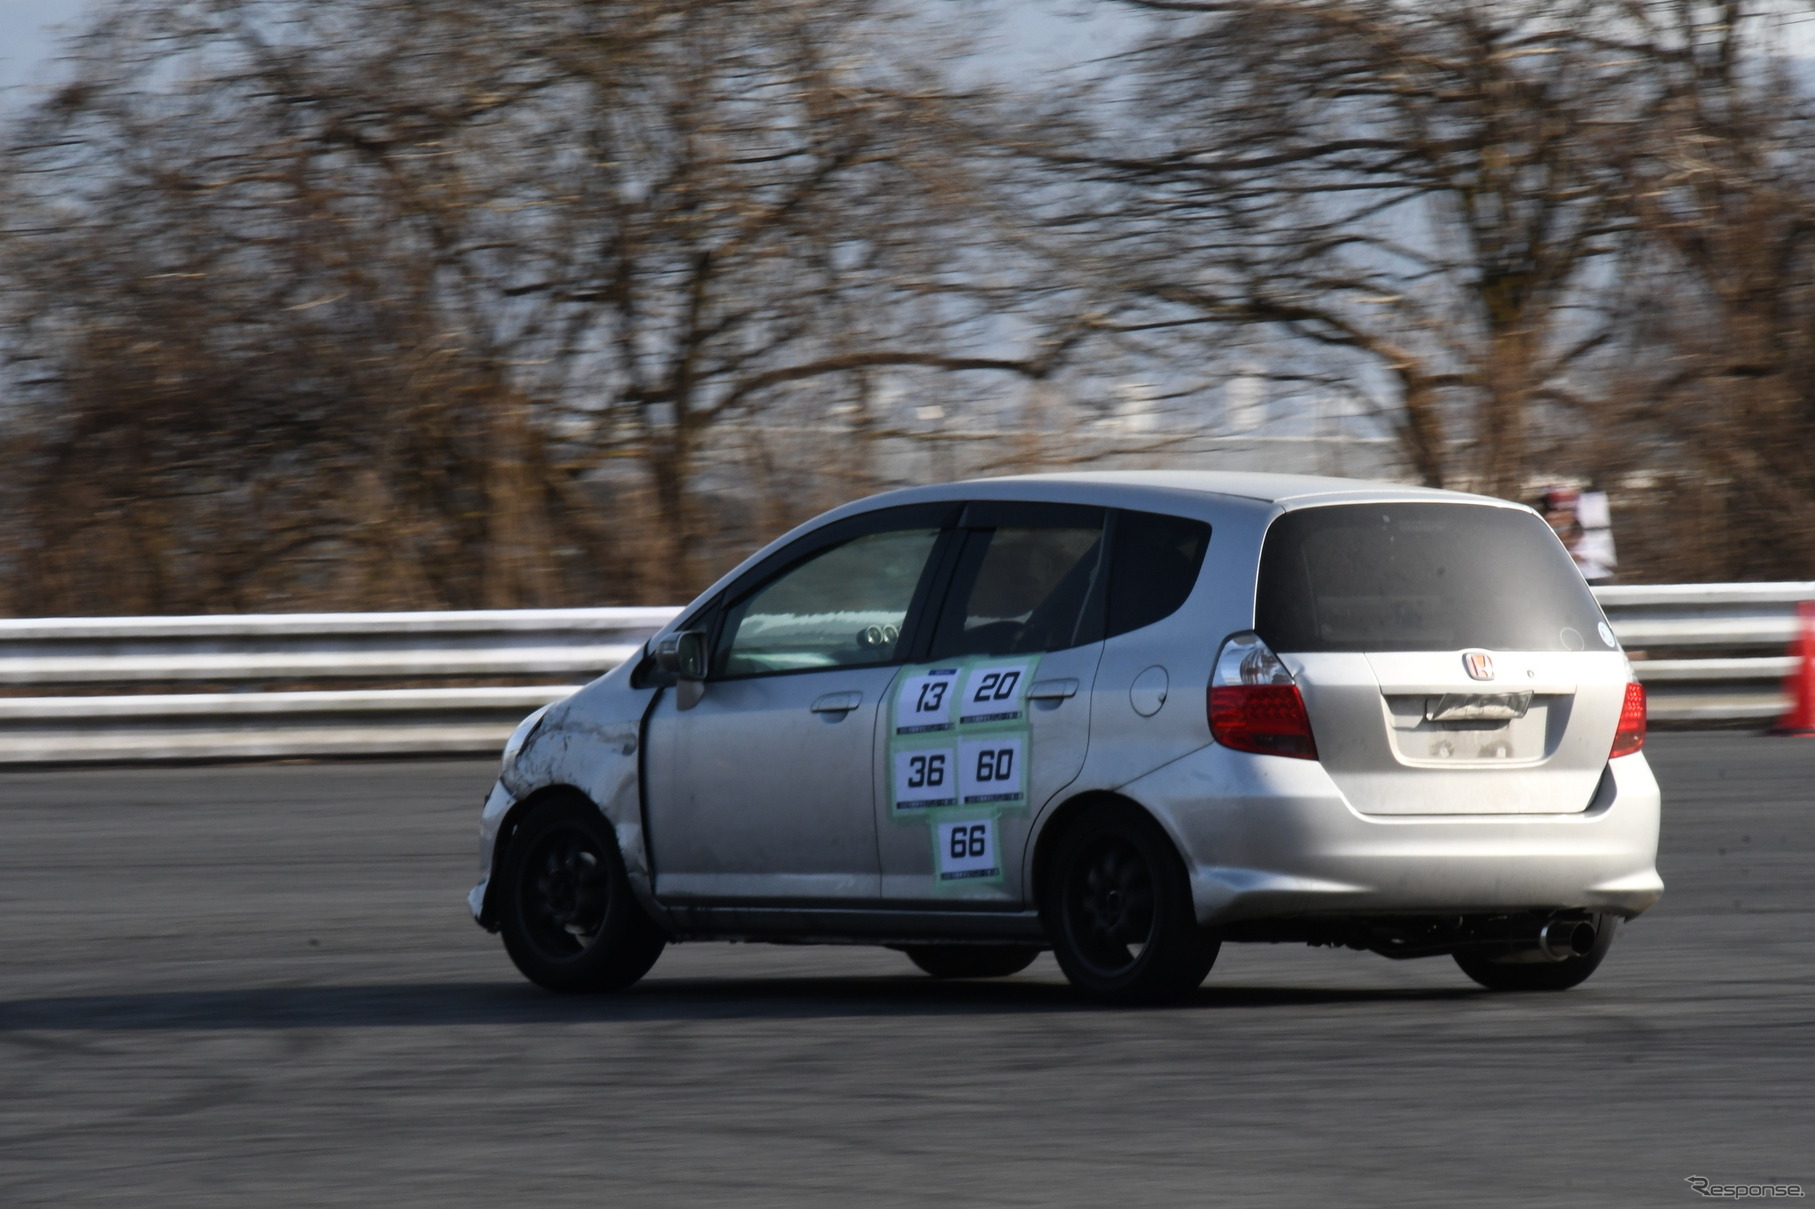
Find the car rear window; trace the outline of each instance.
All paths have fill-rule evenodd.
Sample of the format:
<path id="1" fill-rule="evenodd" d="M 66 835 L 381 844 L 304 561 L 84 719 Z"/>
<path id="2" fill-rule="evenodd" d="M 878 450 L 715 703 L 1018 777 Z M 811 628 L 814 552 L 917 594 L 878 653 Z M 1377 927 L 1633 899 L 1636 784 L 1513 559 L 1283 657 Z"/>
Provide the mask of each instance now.
<path id="1" fill-rule="evenodd" d="M 1275 651 L 1444 651 L 1477 648 L 1536 651 L 1603 650 L 1615 648 L 1596 602 L 1570 557 L 1544 521 L 1526 511 L 1483 505 L 1426 502 L 1327 506 L 1288 512 L 1272 522 L 1263 548 L 1256 602 L 1256 629 Z"/>

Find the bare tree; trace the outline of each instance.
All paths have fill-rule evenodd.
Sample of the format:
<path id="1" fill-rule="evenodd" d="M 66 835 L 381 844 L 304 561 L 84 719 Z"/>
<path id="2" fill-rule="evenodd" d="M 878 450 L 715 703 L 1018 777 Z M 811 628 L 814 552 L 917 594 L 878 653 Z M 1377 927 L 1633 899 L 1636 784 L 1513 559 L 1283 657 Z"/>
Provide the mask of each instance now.
<path id="1" fill-rule="evenodd" d="M 1616 362 L 1607 371 L 1622 406 L 1603 415 L 1613 458 L 1664 472 L 1689 487 L 1655 511 L 1665 542 L 1692 550 L 1694 557 L 1669 560 L 1696 578 L 1806 578 L 1815 574 L 1815 121 L 1805 64 L 1786 53 L 1772 6 L 1729 0 L 1721 3 L 1635 6 L 1625 50 L 1650 64 L 1652 107 L 1619 150 L 1643 236 L 1622 265 L 1623 318 Z"/>
<path id="2" fill-rule="evenodd" d="M 1694 485 L 1689 508 L 1651 492 L 1648 566 L 1740 576 L 1815 574 L 1814 157 L 1808 84 L 1772 40 L 1765 0 L 1118 0 L 1152 19 L 1151 35 L 1095 72 L 1078 95 L 958 88 L 924 16 L 888 0 L 316 0 L 118 0 L 78 44 L 68 85 L 11 127 L 0 160 L 0 610 L 25 613 L 327 607 L 432 607 L 678 599 L 743 550 L 842 495 L 880 485 L 882 455 L 934 475 L 1076 462 L 1149 440 L 1105 426 L 1081 439 L 1071 401 L 1134 386 L 1155 400 L 1200 400 L 1257 371 L 1309 391 L 1372 399 L 1419 479 L 1519 496 L 1539 471 Z M 1273 364 L 1242 368 L 1262 344 Z"/>
<path id="3" fill-rule="evenodd" d="M 886 368 L 1043 375 L 1051 356 L 1006 348 L 960 268 L 978 196 L 949 149 L 951 97 L 932 66 L 893 54 L 899 15 L 873 0 L 757 0 L 698 4 L 336 0 L 300 7 L 271 0 L 127 0 L 83 41 L 75 80 L 33 118 L 12 154 L 15 190 L 4 247 L 17 397 L 7 452 L 19 516 L 12 556 L 48 597 L 14 606 L 79 611 L 108 596 L 148 609 L 242 607 L 259 599 L 501 605 L 619 597 L 673 598 L 713 572 L 691 483 L 706 433 L 821 381 L 861 395 L 867 375 Z M 600 517 L 602 471 L 629 460 L 647 470 L 653 515 Z M 117 562 L 138 566 L 133 592 L 118 591 Z M 84 562 L 73 551 L 105 547 L 118 556 Z M 116 586 L 107 593 L 82 570 L 93 566 Z M 94 506 L 68 508 L 72 483 Z"/>
<path id="4" fill-rule="evenodd" d="M 1498 4 L 1388 0 L 1131 0 L 1157 17 L 1154 35 L 1130 51 L 1100 107 L 1126 96 L 1094 139 L 1029 137 L 1029 152 L 1064 178 L 1088 185 L 1087 201 L 1066 216 L 1084 241 L 1116 326 L 1129 333 L 1171 335 L 1179 353 L 1205 360 L 1239 328 L 1272 330 L 1295 342 L 1305 375 L 1319 359 L 1387 401 L 1408 460 L 1426 483 L 1466 482 L 1514 495 L 1531 467 L 1531 423 L 1581 358 L 1607 340 L 1606 318 L 1593 307 L 1597 273 L 1630 229 L 1619 177 L 1592 133 L 1635 110 L 1631 65 L 1606 52 L 1597 32 L 1621 17 L 1616 5 L 1596 0 L 1535 0 Z"/>

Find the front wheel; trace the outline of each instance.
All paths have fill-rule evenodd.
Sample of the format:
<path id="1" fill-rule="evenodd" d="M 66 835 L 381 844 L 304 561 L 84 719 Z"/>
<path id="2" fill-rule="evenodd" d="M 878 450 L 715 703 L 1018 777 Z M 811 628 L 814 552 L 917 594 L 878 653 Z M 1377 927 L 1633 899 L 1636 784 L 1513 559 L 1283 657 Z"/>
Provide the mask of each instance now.
<path id="1" fill-rule="evenodd" d="M 1604 915 L 1594 918 L 1596 937 L 1587 952 L 1558 961 L 1534 960 L 1535 954 L 1528 952 L 1496 956 L 1467 952 L 1454 953 L 1454 959 L 1465 974 L 1482 986 L 1494 991 L 1559 991 L 1573 988 L 1588 978 L 1600 965 L 1613 941 L 1618 921 L 1616 916 Z"/>
<path id="2" fill-rule="evenodd" d="M 1060 967 L 1073 984 L 1092 998 L 1111 1003 L 1151 1002 L 1181 997 L 1197 987 L 1208 973 L 1221 947 L 1217 934 L 1198 928 L 1185 866 L 1166 834 L 1148 814 L 1129 803 L 1109 802 L 1089 807 L 1066 829 L 1044 881 L 1042 913 Z"/>
<path id="3" fill-rule="evenodd" d="M 511 838 L 504 858 L 498 895 L 500 932 L 512 961 L 527 978 L 546 989 L 565 992 L 621 990 L 635 983 L 653 966 L 666 944 L 665 938 L 634 898 L 613 833 L 600 812 L 588 802 L 562 798 L 536 806 Z"/>

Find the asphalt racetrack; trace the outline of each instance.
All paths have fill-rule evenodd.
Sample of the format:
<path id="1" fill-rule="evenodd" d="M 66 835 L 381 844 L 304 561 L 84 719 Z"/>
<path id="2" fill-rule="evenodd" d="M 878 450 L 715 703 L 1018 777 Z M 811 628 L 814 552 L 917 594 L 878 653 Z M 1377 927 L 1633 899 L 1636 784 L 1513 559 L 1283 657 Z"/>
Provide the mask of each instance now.
<path id="1" fill-rule="evenodd" d="M 641 986 L 620 998 L 558 999 L 527 985 L 465 913 L 479 804 L 495 769 L 489 761 L 0 773 L 0 1206 L 947 1205 L 1667 1205 L 1700 1201 L 1684 1180 L 1815 1185 L 1815 741 L 1704 733 L 1655 735 L 1648 749 L 1666 790 L 1663 904 L 1628 928 L 1595 978 L 1565 995 L 1507 996 L 1478 991 L 1447 958 L 1413 962 L 1290 946 L 1230 946 L 1194 1002 L 1165 1010 L 1102 1010 L 1074 1000 L 1049 956 L 1012 980 L 937 984 L 883 949 L 672 946 Z"/>

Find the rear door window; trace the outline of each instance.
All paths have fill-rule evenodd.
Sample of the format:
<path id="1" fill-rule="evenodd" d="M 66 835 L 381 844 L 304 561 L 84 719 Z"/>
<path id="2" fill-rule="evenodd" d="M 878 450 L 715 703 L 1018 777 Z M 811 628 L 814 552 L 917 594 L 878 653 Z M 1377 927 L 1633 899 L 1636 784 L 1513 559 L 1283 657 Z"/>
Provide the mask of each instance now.
<path id="1" fill-rule="evenodd" d="M 1060 650 L 1101 637 L 1101 592 L 1104 510 L 1060 505 L 972 505 L 961 522 L 964 543 L 934 638 L 930 659 L 945 659 L 968 655 L 1008 655 Z"/>
<path id="2" fill-rule="evenodd" d="M 1256 629 L 1275 651 L 1448 651 L 1469 648 L 1535 651 L 1615 650 L 1597 603 L 1568 554 L 1544 521 L 1526 511 L 1485 505 L 1419 502 L 1327 506 L 1287 512 L 1272 523 L 1263 548 L 1256 599 Z"/>

